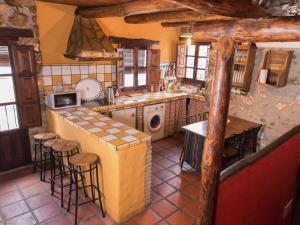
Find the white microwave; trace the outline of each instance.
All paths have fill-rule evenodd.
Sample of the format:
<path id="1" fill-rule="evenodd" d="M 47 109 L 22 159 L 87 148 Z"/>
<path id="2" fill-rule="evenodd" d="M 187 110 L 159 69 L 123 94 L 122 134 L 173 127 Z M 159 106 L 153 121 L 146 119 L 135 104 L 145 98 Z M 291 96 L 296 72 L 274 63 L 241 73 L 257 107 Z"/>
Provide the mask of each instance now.
<path id="1" fill-rule="evenodd" d="M 71 107 L 80 106 L 81 104 L 81 102 L 80 93 L 76 92 L 59 92 L 57 93 L 49 93 L 45 98 L 45 102 L 47 106 L 53 109 L 69 108 Z"/>

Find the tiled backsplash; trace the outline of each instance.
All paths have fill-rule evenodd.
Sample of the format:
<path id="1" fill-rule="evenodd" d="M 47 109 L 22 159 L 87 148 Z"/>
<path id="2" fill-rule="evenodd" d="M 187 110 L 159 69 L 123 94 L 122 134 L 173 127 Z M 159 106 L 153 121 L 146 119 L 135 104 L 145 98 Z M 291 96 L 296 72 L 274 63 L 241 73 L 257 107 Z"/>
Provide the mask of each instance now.
<path id="1" fill-rule="evenodd" d="M 55 90 L 55 86 L 63 86 L 65 90 L 73 90 L 78 82 L 82 79 L 88 78 L 92 78 L 96 79 L 101 82 L 103 91 L 105 88 L 115 84 L 116 80 L 116 64 L 112 64 L 111 62 L 106 62 L 102 64 L 95 64 L 91 65 L 83 64 L 75 64 L 69 65 L 65 64 L 61 65 L 43 65 L 42 70 L 44 86 L 44 93 L 46 94 Z"/>

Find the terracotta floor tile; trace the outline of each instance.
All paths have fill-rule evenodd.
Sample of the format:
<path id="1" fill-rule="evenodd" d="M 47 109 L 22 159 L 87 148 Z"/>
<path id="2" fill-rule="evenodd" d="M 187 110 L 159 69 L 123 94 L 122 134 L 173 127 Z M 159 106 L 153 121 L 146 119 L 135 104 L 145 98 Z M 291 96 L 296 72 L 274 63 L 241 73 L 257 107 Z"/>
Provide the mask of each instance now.
<path id="1" fill-rule="evenodd" d="M 196 218 L 198 214 L 197 215 L 198 211 L 199 203 L 198 201 L 192 201 L 192 202 L 185 206 L 182 210 L 187 214 L 194 218 Z"/>
<path id="2" fill-rule="evenodd" d="M 178 189 L 182 189 L 183 187 L 188 185 L 189 183 L 180 177 L 178 176 L 175 177 L 167 181 L 167 183 Z"/>
<path id="3" fill-rule="evenodd" d="M 20 191 L 14 191 L 10 192 L 6 194 L 0 196 L 0 207 L 3 206 L 16 202 L 22 200 L 22 197 L 20 193 L 18 192 Z"/>
<path id="4" fill-rule="evenodd" d="M 72 223 L 68 220 L 64 214 L 60 214 L 60 215 L 54 217 L 56 218 L 52 218 L 41 223 L 41 225 L 70 225 L 74 224 Z"/>
<path id="5" fill-rule="evenodd" d="M 39 178 L 40 177 L 36 175 L 38 174 L 31 174 L 20 178 L 16 180 L 16 185 L 17 183 L 18 187 L 23 188 L 30 185 L 35 184 L 38 182 L 40 182 Z"/>
<path id="6" fill-rule="evenodd" d="M 88 219 L 94 217 L 92 216 L 100 215 L 100 214 L 97 209 L 97 206 L 93 203 L 87 203 L 89 204 L 85 204 L 78 207 L 78 221 L 80 222 Z M 73 221 L 75 214 L 75 206 L 71 206 L 71 209 L 69 213 L 68 212 L 68 217 Z M 87 201 L 86 199 L 85 201 Z"/>
<path id="7" fill-rule="evenodd" d="M 156 224 L 157 225 L 168 225 L 170 224 L 164 221 L 162 221 Z"/>
<path id="8" fill-rule="evenodd" d="M 165 169 L 161 171 L 157 173 L 156 172 L 156 176 L 160 178 L 165 181 L 170 179 L 176 176 L 175 174 Z"/>
<path id="9" fill-rule="evenodd" d="M 163 199 L 163 200 L 157 202 L 151 205 L 152 210 L 156 212 L 156 213 L 162 217 L 166 217 L 169 216 L 169 215 L 177 210 L 178 209 L 166 200 Z"/>
<path id="10" fill-rule="evenodd" d="M 182 188 L 181 191 L 188 196 L 193 199 L 197 199 L 199 196 L 200 188 L 201 187 L 196 185 L 192 184 L 194 185 L 189 185 Z"/>
<path id="11" fill-rule="evenodd" d="M 173 155 L 173 152 L 169 150 L 171 148 L 167 148 L 161 151 L 157 151 L 157 153 L 164 157 L 167 157 Z"/>
<path id="12" fill-rule="evenodd" d="M 164 183 L 162 184 L 157 186 L 152 189 L 155 191 L 163 197 L 165 197 L 175 192 L 177 190 L 168 184 L 166 183 Z"/>
<path id="13" fill-rule="evenodd" d="M 1 184 L 0 189 L 0 197 L 3 194 L 5 194 L 12 191 L 16 191 L 17 190 L 17 186 L 11 181 L 7 181 L 9 182 L 5 182 L 1 183 L 0 181 Z"/>
<path id="14" fill-rule="evenodd" d="M 146 210 L 142 213 L 136 216 L 134 219 L 139 225 L 152 225 L 158 222 L 161 218 L 160 216 L 156 214 L 153 210 L 149 209 Z"/>
<path id="15" fill-rule="evenodd" d="M 175 225 L 192 225 L 193 223 L 193 219 L 189 217 L 189 216 L 184 213 L 180 211 L 175 213 L 174 214 L 167 218 L 167 220 L 170 224 Z"/>
<path id="16" fill-rule="evenodd" d="M 180 176 L 187 181 L 191 183 L 193 183 L 200 180 L 200 175 L 199 175 L 194 172 L 187 172 L 183 171 Z"/>
<path id="17" fill-rule="evenodd" d="M 170 161 L 171 160 L 176 163 L 180 163 L 180 154 L 173 154 L 167 157 Z"/>
<path id="18" fill-rule="evenodd" d="M 10 219 L 14 217 L 22 214 L 29 211 L 29 210 L 25 202 L 23 201 L 19 201 L 19 202 L 3 207 L 0 210 L 3 216 L 3 219 L 6 220 Z"/>
<path id="19" fill-rule="evenodd" d="M 177 192 L 167 197 L 168 202 L 169 201 L 176 206 L 176 207 L 181 208 L 188 204 L 188 203 L 192 201 L 186 196 L 182 193 L 178 191 Z"/>
<path id="20" fill-rule="evenodd" d="M 153 174 L 151 179 L 152 181 L 152 187 L 153 187 L 160 184 L 164 182 L 163 180 L 159 178 L 154 175 Z"/>
<path id="21" fill-rule="evenodd" d="M 38 194 L 46 191 L 46 187 L 45 187 L 44 183 L 40 182 L 35 184 L 34 184 L 21 189 L 21 191 L 25 198 L 28 198 Z M 49 185 L 49 190 L 50 188 L 50 183 Z"/>
<path id="22" fill-rule="evenodd" d="M 155 162 L 159 161 L 165 158 L 159 154 L 155 152 L 153 152 L 152 157 L 152 161 Z"/>
<path id="23" fill-rule="evenodd" d="M 175 162 L 172 161 L 167 159 L 163 159 L 156 162 L 159 166 L 160 166 L 164 168 L 167 168 L 172 166 L 175 165 Z"/>
<path id="24" fill-rule="evenodd" d="M 13 218 L 7 221 L 6 220 L 6 225 L 33 225 L 37 224 L 37 223 L 34 218 L 32 214 L 29 212 L 25 214 L 23 214 L 21 215 Z"/>
<path id="25" fill-rule="evenodd" d="M 179 164 L 176 164 L 168 168 L 167 169 L 174 173 L 174 174 L 179 175 L 183 172 L 183 170 Z"/>
<path id="26" fill-rule="evenodd" d="M 164 168 L 160 166 L 154 162 L 152 162 L 152 174 L 155 174 L 160 171 L 164 169 Z"/>
<path id="27" fill-rule="evenodd" d="M 34 213 L 37 218 L 39 222 L 42 222 L 46 220 L 54 217 L 60 214 L 61 212 L 61 210 L 59 206 L 55 203 L 51 203 L 51 204 L 46 205 L 35 210 L 34 209 Z"/>
<path id="28" fill-rule="evenodd" d="M 129 219 L 131 220 L 128 220 L 120 224 L 121 225 L 137 225 L 137 224 L 133 219 Z"/>
<path id="29" fill-rule="evenodd" d="M 153 203 L 160 200 L 162 197 L 158 194 L 156 192 L 152 191 L 151 194 L 151 199 L 152 203 Z"/>
<path id="30" fill-rule="evenodd" d="M 54 199 L 53 198 L 50 194 L 51 193 L 43 192 L 45 193 L 41 193 L 33 197 L 26 199 L 26 201 L 31 209 L 33 209 L 33 210 L 45 205 L 52 203 L 54 203 Z"/>

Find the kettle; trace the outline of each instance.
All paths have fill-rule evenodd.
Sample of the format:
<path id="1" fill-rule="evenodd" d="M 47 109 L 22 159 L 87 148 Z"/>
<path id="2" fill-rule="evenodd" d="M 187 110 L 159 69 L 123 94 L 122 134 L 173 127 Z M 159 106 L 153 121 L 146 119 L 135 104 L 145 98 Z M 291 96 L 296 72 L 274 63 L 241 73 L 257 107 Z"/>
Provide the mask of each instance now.
<path id="1" fill-rule="evenodd" d="M 107 87 L 106 89 L 107 99 L 110 104 L 113 104 L 114 103 L 114 99 L 115 89 L 114 87 Z"/>

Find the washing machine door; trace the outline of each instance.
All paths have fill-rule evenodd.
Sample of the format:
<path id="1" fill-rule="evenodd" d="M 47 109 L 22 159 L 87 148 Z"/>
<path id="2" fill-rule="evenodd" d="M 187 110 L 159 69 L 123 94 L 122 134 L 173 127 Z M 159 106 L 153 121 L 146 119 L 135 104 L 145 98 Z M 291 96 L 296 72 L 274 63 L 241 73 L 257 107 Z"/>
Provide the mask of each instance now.
<path id="1" fill-rule="evenodd" d="M 151 113 L 149 116 L 149 118 L 147 122 L 147 125 L 148 129 L 151 133 L 155 133 L 159 131 L 161 129 L 162 125 L 161 117 L 160 114 L 156 113 Z"/>

